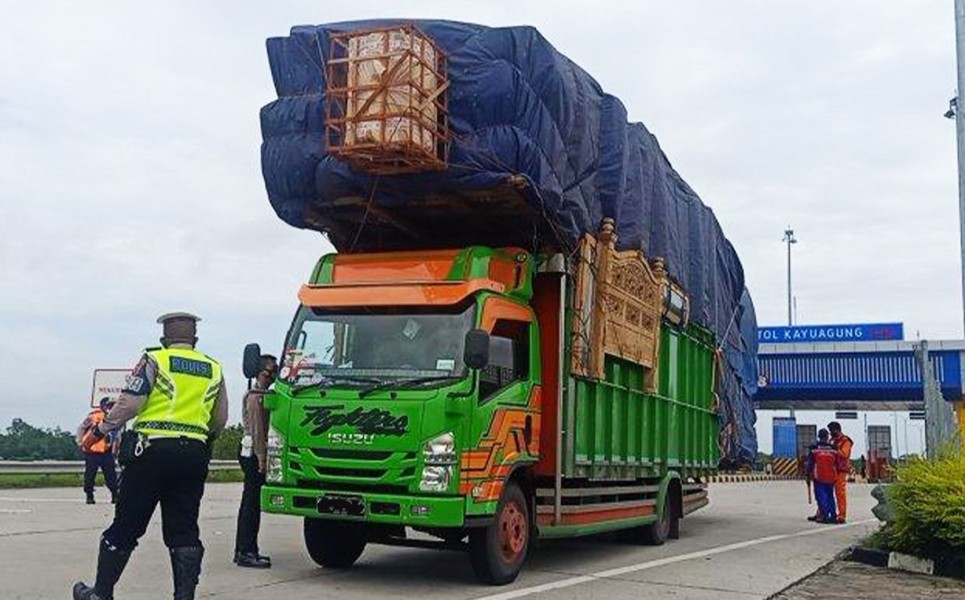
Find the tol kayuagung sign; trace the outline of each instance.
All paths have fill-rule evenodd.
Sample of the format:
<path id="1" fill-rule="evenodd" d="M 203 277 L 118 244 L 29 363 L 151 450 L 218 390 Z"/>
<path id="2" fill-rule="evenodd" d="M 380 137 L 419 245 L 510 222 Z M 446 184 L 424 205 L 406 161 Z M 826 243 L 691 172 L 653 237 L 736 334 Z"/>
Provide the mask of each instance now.
<path id="1" fill-rule="evenodd" d="M 874 324 L 826 325 L 758 327 L 758 339 L 760 343 L 800 343 L 833 342 L 886 341 L 903 340 L 903 323 L 880 323 Z"/>

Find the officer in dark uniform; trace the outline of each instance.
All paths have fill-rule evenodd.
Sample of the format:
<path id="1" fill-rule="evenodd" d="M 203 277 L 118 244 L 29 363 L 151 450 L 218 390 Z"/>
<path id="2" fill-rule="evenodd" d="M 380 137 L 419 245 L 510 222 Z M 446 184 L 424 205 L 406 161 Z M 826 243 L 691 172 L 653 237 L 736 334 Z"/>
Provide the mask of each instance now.
<path id="1" fill-rule="evenodd" d="M 198 515 L 210 458 L 210 443 L 225 426 L 228 405 L 221 367 L 217 361 L 195 350 L 197 317 L 187 313 L 170 313 L 157 319 L 163 326 L 162 348 L 148 349 L 133 370 L 129 383 L 114 407 L 84 439 L 84 445 L 92 445 L 133 418 L 132 429 L 138 440 L 120 452 L 124 468 L 114 520 L 100 539 L 95 585 L 90 587 L 79 581 L 73 588 L 74 600 L 109 600 L 134 548 L 145 531 L 157 505 L 161 504 L 163 538 L 171 556 L 175 600 L 194 600 L 204 549 L 199 538 Z"/>

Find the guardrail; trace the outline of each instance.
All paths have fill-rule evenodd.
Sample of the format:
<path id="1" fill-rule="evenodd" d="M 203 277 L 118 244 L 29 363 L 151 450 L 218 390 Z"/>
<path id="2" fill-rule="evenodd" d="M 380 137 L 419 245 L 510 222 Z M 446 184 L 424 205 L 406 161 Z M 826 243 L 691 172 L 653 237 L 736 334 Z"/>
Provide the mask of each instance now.
<path id="1" fill-rule="evenodd" d="M 29 474 L 50 473 L 82 473 L 84 469 L 84 461 L 0 461 L 0 474 L 15 473 Z M 211 460 L 209 466 L 209 470 L 227 470 L 240 468 L 237 460 Z"/>

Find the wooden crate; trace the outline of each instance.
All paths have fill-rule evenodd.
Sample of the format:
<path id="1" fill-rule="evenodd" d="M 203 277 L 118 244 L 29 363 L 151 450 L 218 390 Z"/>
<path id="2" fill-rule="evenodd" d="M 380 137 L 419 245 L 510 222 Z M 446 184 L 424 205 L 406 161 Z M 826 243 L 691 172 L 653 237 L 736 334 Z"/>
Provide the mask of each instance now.
<path id="1" fill-rule="evenodd" d="M 327 63 L 326 116 L 326 148 L 328 152 L 358 169 L 379 174 L 407 173 L 446 168 L 447 164 L 449 139 L 446 91 L 448 87 L 446 55 L 413 24 L 395 26 L 331 35 L 329 59 Z"/>

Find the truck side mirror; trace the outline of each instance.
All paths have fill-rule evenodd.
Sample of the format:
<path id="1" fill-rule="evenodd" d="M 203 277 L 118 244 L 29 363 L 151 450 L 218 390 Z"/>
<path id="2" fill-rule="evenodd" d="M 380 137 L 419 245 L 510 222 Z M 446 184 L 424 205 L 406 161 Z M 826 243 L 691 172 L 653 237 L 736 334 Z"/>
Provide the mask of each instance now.
<path id="1" fill-rule="evenodd" d="M 250 343 L 245 346 L 244 350 L 242 367 L 244 376 L 248 379 L 253 379 L 257 377 L 262 368 L 261 352 L 260 347 L 257 343 Z"/>
<path id="2" fill-rule="evenodd" d="M 488 365 L 490 354 L 490 337 L 489 333 L 481 329 L 473 329 L 468 331 L 465 338 L 464 361 L 467 366 L 472 369 L 483 369 Z"/>

